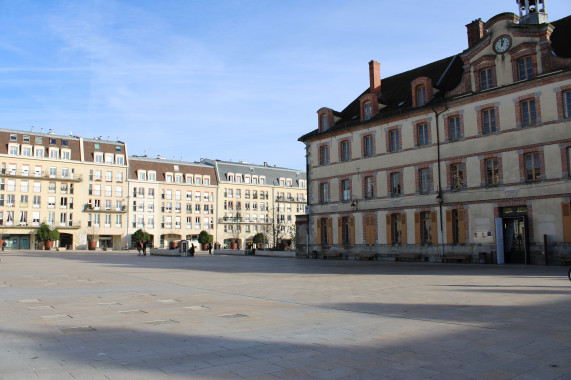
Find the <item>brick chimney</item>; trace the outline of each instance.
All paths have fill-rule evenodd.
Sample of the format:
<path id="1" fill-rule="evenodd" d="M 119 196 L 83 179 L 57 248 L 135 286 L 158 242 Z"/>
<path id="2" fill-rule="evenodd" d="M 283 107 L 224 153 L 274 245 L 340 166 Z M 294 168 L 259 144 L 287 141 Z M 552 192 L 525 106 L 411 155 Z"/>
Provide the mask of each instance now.
<path id="1" fill-rule="evenodd" d="M 481 19 L 477 19 L 466 25 L 467 29 L 468 41 L 468 48 L 470 48 L 482 39 L 484 35 L 484 24 Z"/>
<path id="2" fill-rule="evenodd" d="M 381 86 L 380 67 L 380 63 L 377 62 L 373 60 L 369 62 L 370 84 L 370 93 L 379 96 L 381 93 Z"/>

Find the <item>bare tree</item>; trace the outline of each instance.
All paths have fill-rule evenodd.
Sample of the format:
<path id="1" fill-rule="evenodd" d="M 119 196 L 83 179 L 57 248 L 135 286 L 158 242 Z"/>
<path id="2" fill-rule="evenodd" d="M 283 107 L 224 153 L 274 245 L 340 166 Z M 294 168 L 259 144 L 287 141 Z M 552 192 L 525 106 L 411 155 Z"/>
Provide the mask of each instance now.
<path id="1" fill-rule="evenodd" d="M 270 216 L 268 220 L 269 226 L 269 230 L 268 232 L 273 249 L 277 249 L 283 238 L 286 234 L 285 225 L 286 227 L 285 215 L 282 211 L 281 212 L 278 203 L 274 208 L 270 209 Z"/>

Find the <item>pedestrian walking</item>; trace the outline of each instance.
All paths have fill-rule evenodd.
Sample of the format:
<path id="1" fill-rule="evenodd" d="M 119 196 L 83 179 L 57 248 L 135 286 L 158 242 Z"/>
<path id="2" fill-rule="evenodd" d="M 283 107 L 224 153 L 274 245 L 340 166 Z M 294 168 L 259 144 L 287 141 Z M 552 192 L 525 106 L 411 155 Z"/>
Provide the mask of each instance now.
<path id="1" fill-rule="evenodd" d="M 147 243 L 148 242 L 144 241 L 142 246 L 143 252 L 143 256 L 146 256 Z"/>
<path id="2" fill-rule="evenodd" d="M 194 256 L 195 250 L 194 244 L 192 242 L 190 249 L 190 256 Z"/>
<path id="3" fill-rule="evenodd" d="M 209 254 L 212 254 L 212 243 L 210 243 L 209 242 L 208 247 Z"/>
<path id="4" fill-rule="evenodd" d="M 141 242 L 137 242 L 136 244 L 136 248 L 138 252 L 138 256 L 139 256 L 143 255 L 141 253 L 142 247 Z"/>

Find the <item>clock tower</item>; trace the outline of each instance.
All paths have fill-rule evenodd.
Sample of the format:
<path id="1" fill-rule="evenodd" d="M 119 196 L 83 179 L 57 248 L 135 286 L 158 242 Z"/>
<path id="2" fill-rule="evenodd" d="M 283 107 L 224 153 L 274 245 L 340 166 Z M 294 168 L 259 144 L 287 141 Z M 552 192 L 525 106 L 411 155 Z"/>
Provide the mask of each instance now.
<path id="1" fill-rule="evenodd" d="M 516 0 L 518 4 L 520 21 L 519 20 L 520 24 L 543 24 L 548 22 L 548 14 L 546 13 L 545 2 L 547 0 Z"/>

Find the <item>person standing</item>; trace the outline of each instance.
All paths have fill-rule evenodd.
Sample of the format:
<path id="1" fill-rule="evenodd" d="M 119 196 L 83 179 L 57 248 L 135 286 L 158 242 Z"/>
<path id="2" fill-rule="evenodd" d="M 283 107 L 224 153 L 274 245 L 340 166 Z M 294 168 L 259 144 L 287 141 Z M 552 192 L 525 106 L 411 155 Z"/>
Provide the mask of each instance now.
<path id="1" fill-rule="evenodd" d="M 148 242 L 144 241 L 142 246 L 143 256 L 146 256 L 147 243 Z"/>
<path id="2" fill-rule="evenodd" d="M 190 256 L 194 256 L 195 250 L 194 244 L 192 242 L 190 250 Z"/>
<path id="3" fill-rule="evenodd" d="M 212 245 L 211 241 L 208 245 L 208 248 L 209 254 L 212 254 Z"/>

